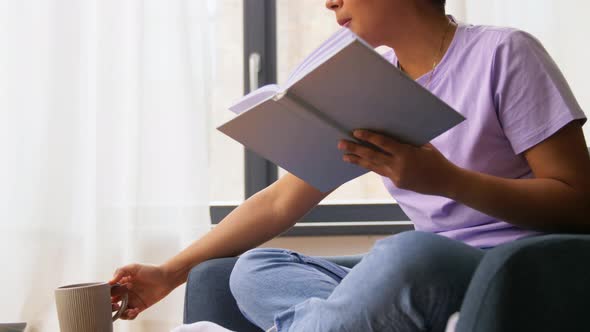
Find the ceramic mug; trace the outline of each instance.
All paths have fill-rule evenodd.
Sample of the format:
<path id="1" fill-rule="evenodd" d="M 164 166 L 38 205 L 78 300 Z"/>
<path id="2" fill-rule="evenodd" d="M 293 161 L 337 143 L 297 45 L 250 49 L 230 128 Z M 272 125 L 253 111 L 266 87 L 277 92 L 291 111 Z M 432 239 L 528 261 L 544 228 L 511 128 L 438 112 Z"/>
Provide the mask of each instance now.
<path id="1" fill-rule="evenodd" d="M 127 307 L 128 296 L 126 293 L 123 297 L 121 306 L 114 316 L 112 316 L 111 293 L 111 288 L 117 285 L 111 285 L 105 282 L 96 282 L 94 283 L 89 283 L 69 285 L 60 287 L 55 290 L 55 297 L 60 328 L 61 332 L 82 332 L 99 331 L 109 332 L 113 331 L 113 323 Z"/>

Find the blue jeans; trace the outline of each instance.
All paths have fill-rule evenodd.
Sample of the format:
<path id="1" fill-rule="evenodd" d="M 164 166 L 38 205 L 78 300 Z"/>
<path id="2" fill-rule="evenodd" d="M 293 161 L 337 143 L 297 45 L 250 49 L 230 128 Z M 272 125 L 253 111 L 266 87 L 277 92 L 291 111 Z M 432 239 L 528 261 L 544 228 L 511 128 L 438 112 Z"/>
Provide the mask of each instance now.
<path id="1" fill-rule="evenodd" d="M 290 331 L 355 331 L 444 331 L 448 317 L 459 309 L 471 277 L 484 252 L 460 242 L 430 233 L 411 231 L 391 236 L 376 242 L 374 246 L 353 269 L 340 266 L 326 260 L 303 255 L 285 249 L 256 249 L 246 252 L 238 259 L 230 278 L 230 288 L 241 311 L 248 320 L 264 330 L 276 325 L 279 332 Z"/>

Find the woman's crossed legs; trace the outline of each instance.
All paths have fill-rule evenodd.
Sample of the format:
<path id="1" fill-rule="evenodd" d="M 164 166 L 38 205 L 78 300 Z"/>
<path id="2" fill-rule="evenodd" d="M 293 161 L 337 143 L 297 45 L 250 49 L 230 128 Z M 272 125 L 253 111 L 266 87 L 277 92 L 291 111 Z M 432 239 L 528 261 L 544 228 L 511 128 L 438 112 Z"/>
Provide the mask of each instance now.
<path id="1" fill-rule="evenodd" d="M 484 252 L 460 242 L 430 233 L 411 231 L 394 235 L 378 241 L 374 246 L 352 270 L 323 259 L 307 256 L 283 249 L 253 249 L 243 254 L 236 263 L 230 279 L 230 288 L 242 313 L 252 322 L 263 329 L 276 325 L 278 332 L 292 331 L 444 331 L 448 317 L 459 309 L 469 282 Z"/>

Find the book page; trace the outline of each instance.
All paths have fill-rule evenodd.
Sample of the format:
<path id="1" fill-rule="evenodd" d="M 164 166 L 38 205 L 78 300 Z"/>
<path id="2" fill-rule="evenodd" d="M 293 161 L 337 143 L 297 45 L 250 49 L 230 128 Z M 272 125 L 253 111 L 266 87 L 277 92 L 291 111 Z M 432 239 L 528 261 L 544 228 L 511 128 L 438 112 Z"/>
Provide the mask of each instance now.
<path id="1" fill-rule="evenodd" d="M 262 87 L 248 94 L 229 107 L 229 110 L 236 114 L 239 114 L 270 98 L 276 94 L 279 89 L 279 86 L 275 84 L 271 84 Z"/>

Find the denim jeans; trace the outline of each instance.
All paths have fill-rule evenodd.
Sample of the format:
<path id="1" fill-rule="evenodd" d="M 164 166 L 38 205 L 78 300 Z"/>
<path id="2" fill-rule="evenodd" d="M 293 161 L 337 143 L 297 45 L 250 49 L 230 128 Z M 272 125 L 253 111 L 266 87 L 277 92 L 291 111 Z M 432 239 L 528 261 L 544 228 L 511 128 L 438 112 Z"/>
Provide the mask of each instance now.
<path id="1" fill-rule="evenodd" d="M 275 325 L 279 332 L 290 331 L 304 332 L 309 331 L 444 331 L 448 317 L 459 309 L 471 277 L 484 252 L 460 242 L 427 232 L 409 231 L 379 240 L 355 267 L 350 269 L 320 258 L 307 256 L 284 249 L 253 249 L 240 256 L 230 276 L 230 288 L 241 311 L 248 320 L 265 330 Z"/>

